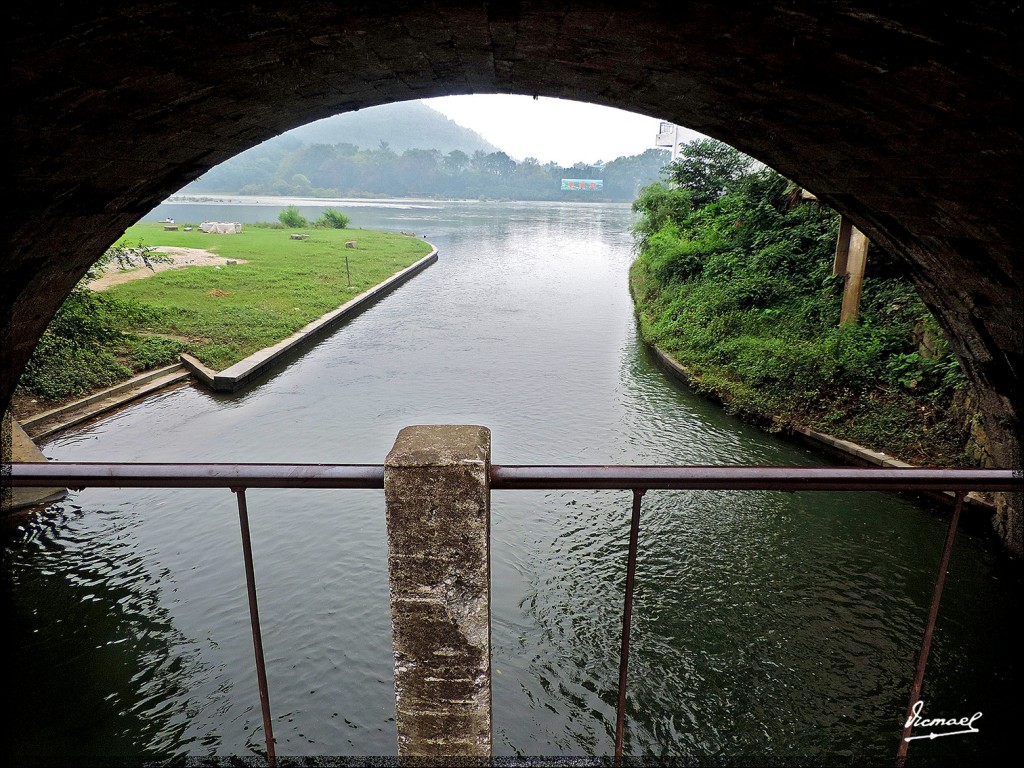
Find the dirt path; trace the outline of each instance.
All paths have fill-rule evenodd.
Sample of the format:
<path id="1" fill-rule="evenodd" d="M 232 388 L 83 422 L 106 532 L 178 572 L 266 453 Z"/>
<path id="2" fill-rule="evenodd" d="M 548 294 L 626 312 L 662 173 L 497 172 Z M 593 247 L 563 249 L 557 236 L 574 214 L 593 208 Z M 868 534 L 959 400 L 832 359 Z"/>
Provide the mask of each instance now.
<path id="1" fill-rule="evenodd" d="M 228 260 L 203 249 L 160 246 L 151 250 L 171 257 L 174 261 L 167 263 L 154 261 L 152 270 L 144 266 L 125 272 L 119 271 L 116 266 L 111 267 L 99 278 L 89 283 L 88 288 L 97 291 L 101 291 L 111 286 L 138 279 L 143 279 L 161 271 L 197 266 L 207 266 L 226 265 Z M 235 263 L 242 264 L 244 260 L 234 259 Z"/>

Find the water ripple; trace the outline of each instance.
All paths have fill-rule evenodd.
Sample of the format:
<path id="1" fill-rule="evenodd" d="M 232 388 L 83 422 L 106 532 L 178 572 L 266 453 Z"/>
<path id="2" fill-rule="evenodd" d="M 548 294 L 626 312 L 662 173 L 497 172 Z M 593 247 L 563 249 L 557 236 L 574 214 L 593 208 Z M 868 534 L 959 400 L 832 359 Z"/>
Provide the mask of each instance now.
<path id="1" fill-rule="evenodd" d="M 364 204 L 352 211 L 354 225 L 436 232 L 439 262 L 252 391 L 233 397 L 180 388 L 50 441 L 45 451 L 58 460 L 382 462 L 400 428 L 413 423 L 476 423 L 491 427 L 495 463 L 616 463 L 822 465 L 823 459 L 742 423 L 669 381 L 637 339 L 626 284 L 631 216 L 627 206 L 433 203 L 430 211 Z M 942 516 L 907 499 L 883 493 L 650 492 L 644 497 L 629 678 L 626 747 L 629 754 L 712 762 L 752 756 L 782 761 L 851 756 L 862 762 L 891 761 L 944 533 Z M 254 756 L 263 746 L 235 500 L 228 491 L 94 489 L 77 494 L 14 533 L 5 547 L 3 573 L 13 623 L 10 689 L 21 697 L 12 721 L 17 755 L 171 758 L 187 755 Z M 492 503 L 492 648 L 495 751 L 506 756 L 608 754 L 612 750 L 630 495 L 626 492 L 496 491 Z M 379 491 L 252 491 L 248 494 L 257 582 L 279 754 L 393 755 L 396 746 L 383 498 Z M 951 569 L 928 675 L 929 706 L 950 716 L 985 711 L 986 739 L 942 745 L 943 754 L 915 743 L 916 761 L 977 763 L 1010 749 L 1020 664 L 1004 618 L 1014 613 L 1022 581 L 983 536 L 961 535 Z"/>

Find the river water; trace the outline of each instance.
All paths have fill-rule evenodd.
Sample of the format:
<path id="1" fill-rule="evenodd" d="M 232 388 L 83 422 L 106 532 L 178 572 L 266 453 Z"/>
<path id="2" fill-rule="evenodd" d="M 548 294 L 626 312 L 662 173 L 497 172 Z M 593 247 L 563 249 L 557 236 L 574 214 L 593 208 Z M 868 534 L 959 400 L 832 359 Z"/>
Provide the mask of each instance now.
<path id="1" fill-rule="evenodd" d="M 358 227 L 413 231 L 439 246 L 439 262 L 254 389 L 229 397 L 189 387 L 162 394 L 47 442 L 43 451 L 59 461 L 381 463 L 401 426 L 431 423 L 481 424 L 491 428 L 494 463 L 824 465 L 825 459 L 736 420 L 667 379 L 637 337 L 626 282 L 631 253 L 629 206 L 606 204 L 251 200 L 164 204 L 146 219 L 268 221 L 293 201 L 311 218 L 326 204 L 343 209 Z M 648 492 L 643 508 L 626 735 L 627 754 L 733 763 L 751 759 L 892 763 L 945 530 L 944 515 L 927 503 L 891 493 Z M 257 755 L 263 747 L 234 495 L 224 490 L 91 489 L 77 493 L 6 535 L 2 579 L 9 616 L 8 685 L 16 705 L 5 750 L 19 756 L 142 757 Z M 611 753 L 630 494 L 623 492 L 497 491 L 492 502 L 494 753 L 508 757 Z M 280 755 L 394 755 L 396 740 L 382 491 L 253 491 L 248 494 L 274 725 Z M 911 743 L 911 758 L 924 764 L 993 758 L 1013 746 L 1020 667 L 1006 620 L 1019 609 L 1020 569 L 1002 555 L 983 525 L 966 525 L 954 553 L 923 694 L 926 716 L 958 718 L 980 712 L 979 733 Z"/>

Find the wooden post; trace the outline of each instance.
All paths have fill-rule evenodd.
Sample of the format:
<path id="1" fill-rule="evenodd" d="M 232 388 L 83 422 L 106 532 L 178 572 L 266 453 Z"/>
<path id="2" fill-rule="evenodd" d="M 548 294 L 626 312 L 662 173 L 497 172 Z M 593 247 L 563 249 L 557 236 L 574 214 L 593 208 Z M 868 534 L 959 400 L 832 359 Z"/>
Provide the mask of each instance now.
<path id="1" fill-rule="evenodd" d="M 866 236 L 847 219 L 844 216 L 841 220 L 834 261 L 834 275 L 844 275 L 845 283 L 840 318 L 840 325 L 856 320 L 858 316 L 869 241 Z"/>

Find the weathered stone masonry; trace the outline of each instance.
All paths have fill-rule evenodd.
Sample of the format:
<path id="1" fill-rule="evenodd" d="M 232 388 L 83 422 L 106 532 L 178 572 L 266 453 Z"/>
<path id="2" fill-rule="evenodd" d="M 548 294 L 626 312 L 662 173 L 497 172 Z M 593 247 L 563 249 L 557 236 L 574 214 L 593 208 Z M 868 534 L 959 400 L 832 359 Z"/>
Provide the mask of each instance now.
<path id="1" fill-rule="evenodd" d="M 515 93 L 581 99 L 674 121 L 720 139 L 764 161 L 849 218 L 871 241 L 903 260 L 948 335 L 977 390 L 995 463 L 1020 467 L 1024 341 L 1019 221 L 1024 127 L 1021 120 L 1024 14 L 1012 3 L 878 3 L 867 0 L 772 2 L 562 2 L 431 0 L 208 5 L 199 17 L 170 2 L 65 4 L 41 0 L 15 6 L 5 26 L 10 67 L 4 82 L 9 193 L 1 215 L 7 240 L 0 277 L 0 393 L 5 404 L 37 340 L 62 300 L 90 263 L 130 225 L 180 187 L 227 158 L 291 127 L 332 114 L 400 100 L 457 93 Z M 997 519 L 1008 546 L 1024 553 L 1020 499 Z"/>

